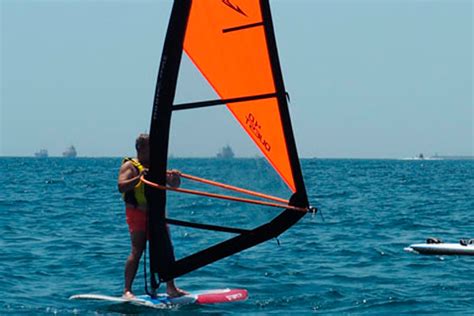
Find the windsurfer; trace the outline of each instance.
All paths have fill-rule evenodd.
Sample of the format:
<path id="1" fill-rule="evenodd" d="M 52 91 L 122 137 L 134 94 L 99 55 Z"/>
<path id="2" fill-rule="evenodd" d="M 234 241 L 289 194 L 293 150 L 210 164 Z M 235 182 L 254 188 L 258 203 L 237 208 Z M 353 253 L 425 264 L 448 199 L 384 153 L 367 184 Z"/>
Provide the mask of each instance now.
<path id="1" fill-rule="evenodd" d="M 140 134 L 136 140 L 137 159 L 125 158 L 120 169 L 118 180 L 118 190 L 123 194 L 126 210 L 126 220 L 129 227 L 131 242 L 131 252 L 125 264 L 125 284 L 123 297 L 128 298 L 134 298 L 132 290 L 132 284 L 137 272 L 140 259 L 146 247 L 147 235 L 147 206 L 144 185 L 139 178 L 148 171 L 149 163 L 149 134 Z M 188 294 L 176 286 L 173 280 L 167 282 L 167 294 L 171 297 L 177 297 Z M 180 184 L 180 173 L 175 170 L 167 171 L 167 184 L 173 187 L 178 187 Z"/>

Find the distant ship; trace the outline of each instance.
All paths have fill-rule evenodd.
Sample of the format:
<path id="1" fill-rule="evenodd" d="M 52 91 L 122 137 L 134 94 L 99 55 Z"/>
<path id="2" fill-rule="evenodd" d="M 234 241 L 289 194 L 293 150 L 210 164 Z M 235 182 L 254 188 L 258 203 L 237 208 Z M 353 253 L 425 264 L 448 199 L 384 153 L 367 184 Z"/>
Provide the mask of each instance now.
<path id="1" fill-rule="evenodd" d="M 232 149 L 228 144 L 227 146 L 223 147 L 217 154 L 217 158 L 228 159 L 234 158 L 234 153 Z"/>
<path id="2" fill-rule="evenodd" d="M 48 157 L 48 151 L 45 149 L 41 149 L 33 155 L 36 155 L 34 156 L 40 158 L 44 158 Z"/>
<path id="3" fill-rule="evenodd" d="M 74 146 L 71 146 L 65 150 L 62 155 L 64 156 L 62 157 L 69 157 L 73 158 L 77 156 L 77 154 L 76 150 Z"/>
<path id="4" fill-rule="evenodd" d="M 403 160 L 440 160 L 445 159 L 437 154 L 436 154 L 433 156 L 426 156 L 422 153 L 421 153 L 418 155 L 413 157 L 407 158 L 403 158 Z"/>

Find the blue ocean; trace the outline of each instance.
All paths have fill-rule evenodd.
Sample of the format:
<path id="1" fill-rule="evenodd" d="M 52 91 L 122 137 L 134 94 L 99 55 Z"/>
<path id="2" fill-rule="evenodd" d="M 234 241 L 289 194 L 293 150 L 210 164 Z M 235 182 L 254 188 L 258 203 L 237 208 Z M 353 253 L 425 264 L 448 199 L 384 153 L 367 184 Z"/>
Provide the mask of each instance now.
<path id="1" fill-rule="evenodd" d="M 172 307 L 158 310 L 122 305 L 68 300 L 70 295 L 82 293 L 120 295 L 123 288 L 123 271 L 130 244 L 123 206 L 116 182 L 121 158 L 0 158 L 1 175 L 0 216 L 0 280 L 0 314 L 70 314 L 93 315 L 158 314 L 250 314 L 254 315 L 325 314 L 474 314 L 474 256 L 423 256 L 403 251 L 408 244 L 423 242 L 428 237 L 437 237 L 452 243 L 464 238 L 474 238 L 474 160 L 390 160 L 302 159 L 302 167 L 310 202 L 320 210 L 316 215 L 308 214 L 276 240 L 272 240 L 200 269 L 178 279 L 176 284 L 187 291 L 219 288 L 245 288 L 250 292 L 248 301 L 220 305 Z M 172 159 L 169 166 L 187 173 L 288 198 L 288 190 L 271 171 L 264 160 L 256 158 L 224 161 L 215 159 Z M 170 217 L 204 223 L 250 228 L 277 215 L 281 211 L 271 208 L 171 193 L 168 205 Z M 229 237 L 227 233 L 198 231 L 182 227 L 173 227 L 171 231 L 177 258 Z M 134 293 L 141 294 L 144 290 L 143 265 L 134 283 Z"/>

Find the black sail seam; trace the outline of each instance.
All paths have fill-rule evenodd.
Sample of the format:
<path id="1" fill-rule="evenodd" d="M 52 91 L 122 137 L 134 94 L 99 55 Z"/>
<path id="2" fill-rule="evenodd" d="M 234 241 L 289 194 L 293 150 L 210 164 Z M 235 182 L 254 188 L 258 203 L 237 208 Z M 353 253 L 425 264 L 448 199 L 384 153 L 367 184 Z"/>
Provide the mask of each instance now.
<path id="1" fill-rule="evenodd" d="M 264 25 L 263 22 L 258 22 L 256 23 L 255 23 L 244 25 L 239 26 L 235 27 L 227 28 L 222 30 L 223 33 L 227 33 L 231 32 L 238 31 L 251 28 L 262 26 Z"/>

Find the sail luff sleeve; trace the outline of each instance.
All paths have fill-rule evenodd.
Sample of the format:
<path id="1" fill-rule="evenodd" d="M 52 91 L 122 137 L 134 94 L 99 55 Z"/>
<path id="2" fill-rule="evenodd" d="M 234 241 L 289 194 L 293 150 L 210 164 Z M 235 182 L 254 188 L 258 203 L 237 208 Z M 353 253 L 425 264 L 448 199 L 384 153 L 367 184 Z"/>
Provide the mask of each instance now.
<path id="1" fill-rule="evenodd" d="M 169 135 L 172 107 L 175 95 L 178 74 L 180 65 L 187 22 L 191 5 L 191 0 L 178 0 L 174 2 L 163 49 L 158 75 L 153 106 L 150 131 L 150 167 L 146 178 L 158 184 L 165 185 L 168 154 Z M 148 204 L 148 223 L 150 266 L 150 271 L 152 275 L 152 287 L 155 273 L 166 275 L 172 268 L 175 260 L 171 240 L 165 219 L 166 211 L 166 191 L 159 190 L 146 186 L 146 196 Z"/>

